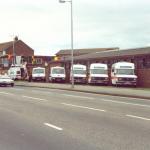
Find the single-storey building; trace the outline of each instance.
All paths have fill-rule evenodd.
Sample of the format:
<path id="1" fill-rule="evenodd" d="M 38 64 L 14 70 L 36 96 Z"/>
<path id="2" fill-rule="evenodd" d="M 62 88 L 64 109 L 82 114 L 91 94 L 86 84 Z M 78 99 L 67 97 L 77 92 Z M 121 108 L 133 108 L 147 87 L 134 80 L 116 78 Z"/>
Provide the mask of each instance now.
<path id="1" fill-rule="evenodd" d="M 88 69 L 90 65 L 92 63 L 107 63 L 110 70 L 112 64 L 116 62 L 123 61 L 132 62 L 135 64 L 136 68 L 136 73 L 138 77 L 138 85 L 144 87 L 150 87 L 150 47 L 145 47 L 143 48 L 127 49 L 121 50 L 117 48 L 115 49 L 100 51 L 93 52 L 93 49 L 88 49 L 88 51 L 89 53 L 81 55 L 75 56 L 74 57 L 74 64 L 83 64 L 87 66 Z M 54 64 L 55 63 L 59 63 L 64 66 L 65 66 L 68 78 L 69 79 L 70 70 L 71 62 L 71 56 L 70 54 L 70 58 L 68 55 L 66 59 L 61 59 L 57 62 L 50 62 Z M 68 50 L 68 53 L 72 54 L 71 53 L 71 50 Z M 60 52 L 63 53 L 62 49 Z M 64 58 L 63 55 L 60 57 Z M 76 53 L 76 50 L 73 51 Z"/>

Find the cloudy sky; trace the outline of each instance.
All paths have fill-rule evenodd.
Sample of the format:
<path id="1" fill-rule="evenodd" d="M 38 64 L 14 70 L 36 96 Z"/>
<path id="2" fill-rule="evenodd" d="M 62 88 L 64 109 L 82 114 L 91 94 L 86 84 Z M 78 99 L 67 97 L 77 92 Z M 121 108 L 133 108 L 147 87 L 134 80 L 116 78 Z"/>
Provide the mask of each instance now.
<path id="1" fill-rule="evenodd" d="M 74 29 L 74 48 L 89 48 L 112 47 L 119 47 L 122 49 L 140 47 L 150 46 L 150 0 L 73 0 L 73 7 Z M 1 8 L 0 11 L 0 43 L 10 41 L 14 38 L 12 37 L 16 35 L 22 40 L 35 50 L 35 54 L 40 55 L 52 55 L 61 49 L 70 49 L 70 3 L 61 4 L 56 0 L 1 0 L 0 3 Z"/>

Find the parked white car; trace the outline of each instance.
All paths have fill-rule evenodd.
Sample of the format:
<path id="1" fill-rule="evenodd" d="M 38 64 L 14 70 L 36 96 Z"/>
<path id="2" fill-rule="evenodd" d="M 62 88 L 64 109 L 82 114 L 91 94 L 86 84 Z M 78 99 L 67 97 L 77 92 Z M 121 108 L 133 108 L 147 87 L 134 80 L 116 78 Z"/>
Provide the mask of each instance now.
<path id="1" fill-rule="evenodd" d="M 14 80 L 12 80 L 9 76 L 5 74 L 6 75 L 0 75 L 0 86 L 12 86 L 13 88 L 14 84 Z"/>

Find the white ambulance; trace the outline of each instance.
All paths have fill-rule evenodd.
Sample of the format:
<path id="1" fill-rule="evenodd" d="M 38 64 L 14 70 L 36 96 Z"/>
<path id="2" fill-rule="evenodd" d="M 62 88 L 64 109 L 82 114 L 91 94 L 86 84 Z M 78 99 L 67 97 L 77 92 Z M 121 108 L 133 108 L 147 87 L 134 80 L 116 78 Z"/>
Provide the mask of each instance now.
<path id="1" fill-rule="evenodd" d="M 46 75 L 45 68 L 41 67 L 35 67 L 34 69 L 33 67 L 32 74 L 32 81 L 46 81 Z"/>
<path id="2" fill-rule="evenodd" d="M 52 82 L 65 82 L 66 77 L 65 68 L 63 67 L 57 66 L 55 67 L 51 67 L 50 70 L 49 81 Z"/>
<path id="3" fill-rule="evenodd" d="M 97 84 L 96 83 L 108 85 L 109 81 L 108 73 L 108 69 L 107 64 L 98 63 L 94 63 L 90 65 L 90 67 L 88 79 L 88 83 L 91 84 L 95 84 L 93 83 Z"/>
<path id="4" fill-rule="evenodd" d="M 137 76 L 135 74 L 135 67 L 134 63 L 126 62 L 119 62 L 114 64 L 113 63 L 111 70 L 111 79 L 112 85 L 130 85 L 135 87 L 137 84 Z"/>
<path id="5" fill-rule="evenodd" d="M 19 80 L 24 78 L 26 75 L 27 74 L 25 68 L 23 66 L 19 65 L 13 65 L 9 68 L 8 72 L 8 76 L 12 79 L 15 80 Z"/>
<path id="6" fill-rule="evenodd" d="M 87 77 L 86 72 L 87 74 L 86 70 L 86 66 L 84 65 L 78 64 L 74 64 L 73 67 L 73 72 L 71 69 L 70 77 L 70 81 L 71 83 L 72 75 L 73 74 L 74 79 L 74 83 L 86 83 L 87 81 Z"/>

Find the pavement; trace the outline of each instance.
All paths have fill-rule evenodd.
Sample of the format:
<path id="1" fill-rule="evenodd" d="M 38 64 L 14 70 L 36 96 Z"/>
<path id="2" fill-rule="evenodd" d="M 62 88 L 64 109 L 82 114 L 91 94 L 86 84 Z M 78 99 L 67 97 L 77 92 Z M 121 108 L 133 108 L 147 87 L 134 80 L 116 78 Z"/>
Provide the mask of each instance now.
<path id="1" fill-rule="evenodd" d="M 137 98 L 146 99 L 150 100 L 150 89 L 133 88 L 127 87 L 118 87 L 104 86 L 100 86 L 82 85 L 75 85 L 72 89 L 70 84 L 66 84 L 48 83 L 33 82 L 21 81 L 16 81 L 15 84 L 16 86 L 33 87 L 45 88 L 56 89 L 72 91 L 84 92 L 89 93 L 101 94 L 115 96 L 129 97 L 133 98 Z"/>

